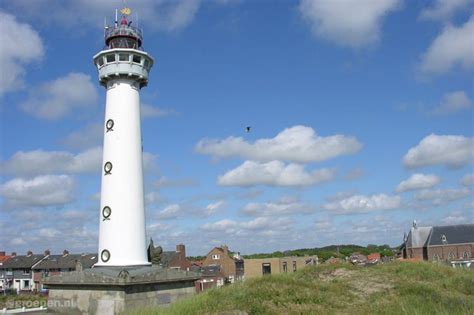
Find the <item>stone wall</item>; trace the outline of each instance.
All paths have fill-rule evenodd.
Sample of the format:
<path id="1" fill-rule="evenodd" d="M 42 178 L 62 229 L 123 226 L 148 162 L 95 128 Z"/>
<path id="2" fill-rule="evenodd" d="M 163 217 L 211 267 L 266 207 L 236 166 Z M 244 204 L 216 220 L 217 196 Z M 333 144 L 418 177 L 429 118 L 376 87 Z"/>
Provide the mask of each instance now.
<path id="1" fill-rule="evenodd" d="M 178 300 L 192 296 L 195 292 L 194 281 L 182 281 L 182 282 L 151 284 L 136 284 L 124 286 L 83 286 L 79 285 L 75 286 L 50 286 L 48 305 L 49 310 L 56 313 L 69 314 L 98 314 L 102 315 L 115 314 L 122 314 L 133 310 L 167 306 Z"/>

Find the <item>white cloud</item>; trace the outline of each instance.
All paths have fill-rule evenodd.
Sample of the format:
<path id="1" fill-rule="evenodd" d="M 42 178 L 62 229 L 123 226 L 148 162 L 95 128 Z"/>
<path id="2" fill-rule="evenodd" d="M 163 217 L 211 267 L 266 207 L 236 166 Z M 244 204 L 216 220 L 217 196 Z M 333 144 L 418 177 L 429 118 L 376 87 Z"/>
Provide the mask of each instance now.
<path id="1" fill-rule="evenodd" d="M 164 176 L 163 176 L 158 179 L 158 180 L 154 182 L 154 186 L 157 188 L 181 187 L 186 187 L 198 185 L 197 184 L 193 179 L 170 179 Z"/>
<path id="2" fill-rule="evenodd" d="M 420 141 L 418 145 L 410 149 L 404 157 L 403 160 L 404 165 L 409 168 L 414 168 L 435 165 L 444 165 L 450 168 L 458 168 L 473 162 L 474 158 L 474 138 L 468 138 L 463 136 L 449 135 L 439 135 L 431 134 Z"/>
<path id="3" fill-rule="evenodd" d="M 158 212 L 157 218 L 163 220 L 170 220 L 185 216 L 190 217 L 190 216 L 197 217 L 208 217 L 219 212 L 224 208 L 225 204 L 224 200 L 218 200 L 218 201 L 210 203 L 203 207 L 194 205 L 188 202 L 183 204 L 176 204 L 178 203 L 168 205 L 162 210 Z"/>
<path id="4" fill-rule="evenodd" d="M 444 21 L 448 20 L 458 11 L 469 5 L 470 0 L 436 0 L 434 5 L 431 7 L 423 10 L 420 15 L 420 19 L 427 20 L 440 20 Z"/>
<path id="5" fill-rule="evenodd" d="M 303 203 L 296 199 L 292 198 L 284 198 L 277 202 L 253 203 L 249 203 L 242 208 L 241 212 L 246 215 L 262 217 L 260 216 L 273 216 L 303 214 L 309 214 L 314 213 L 315 207 L 311 205 Z"/>
<path id="6" fill-rule="evenodd" d="M 217 213 L 225 206 L 225 202 L 222 200 L 216 202 L 208 204 L 205 208 L 202 214 L 207 217 Z"/>
<path id="7" fill-rule="evenodd" d="M 442 100 L 440 104 L 432 109 L 432 113 L 436 115 L 452 114 L 460 111 L 469 109 L 472 105 L 472 103 L 464 91 L 457 91 L 449 93 L 444 95 Z"/>
<path id="8" fill-rule="evenodd" d="M 50 239 L 55 237 L 59 235 L 59 231 L 53 228 L 42 228 L 41 230 L 40 228 L 38 235 L 43 238 L 50 238 Z"/>
<path id="9" fill-rule="evenodd" d="M 8 207 L 17 206 L 44 206 L 63 205 L 71 202 L 74 198 L 74 181 L 70 176 L 64 175 L 48 175 L 44 176 L 39 176 L 29 179 L 15 178 L 5 183 L 0 186 L 0 194 L 4 199 Z"/>
<path id="10" fill-rule="evenodd" d="M 451 25 L 446 25 L 441 33 L 432 43 L 426 52 L 422 57 L 420 68 L 421 72 L 426 75 L 433 74 L 441 74 L 449 71 L 453 68 L 458 67 L 465 69 L 472 69 L 474 66 L 474 46 L 472 42 L 472 35 L 474 32 L 474 16 L 472 16 L 465 24 L 460 27 L 456 27 Z"/>
<path id="11" fill-rule="evenodd" d="M 302 163 L 322 161 L 337 157 L 341 155 L 353 154 L 357 152 L 361 149 L 362 145 L 355 137 L 341 135 L 337 135 L 325 137 L 318 136 L 311 127 L 298 125 L 286 129 L 281 132 L 274 138 L 257 140 L 253 143 L 249 143 L 240 137 L 229 137 L 223 140 L 211 139 L 204 139 L 199 141 L 195 148 L 198 153 L 207 154 L 217 158 L 223 158 L 240 157 L 246 159 L 263 162 L 276 160 L 296 162 Z"/>
<path id="12" fill-rule="evenodd" d="M 22 176 L 57 173 L 77 174 L 86 173 L 100 173 L 102 160 L 102 147 L 94 147 L 75 154 L 65 151 L 47 151 L 43 150 L 23 151 L 18 151 L 8 160 L 0 163 L 0 173 Z M 156 167 L 156 155 L 148 152 L 143 152 L 143 165 L 145 170 L 153 171 Z"/>
<path id="13" fill-rule="evenodd" d="M 291 226 L 293 221 L 290 219 L 285 217 L 281 218 L 259 217 L 249 221 L 236 221 L 228 219 L 224 219 L 219 221 L 205 224 L 201 226 L 201 229 L 208 232 L 213 232 L 229 234 L 242 235 L 248 235 L 249 232 L 258 232 L 262 233 L 265 232 L 274 231 L 289 230 Z"/>
<path id="14" fill-rule="evenodd" d="M 426 189 L 419 191 L 414 194 L 414 199 L 421 201 L 430 201 L 434 205 L 440 205 L 444 204 L 461 199 L 465 198 L 472 195 L 472 193 L 469 189 L 464 187 L 465 188 L 455 189 L 450 188 L 448 189 Z"/>
<path id="15" fill-rule="evenodd" d="M 291 163 L 287 165 L 280 161 L 273 161 L 265 163 L 261 163 L 252 161 L 246 161 L 241 165 L 218 177 L 218 184 L 225 186 L 248 186 L 259 185 L 282 186 L 305 186 L 318 184 L 333 179 L 335 175 L 335 170 L 329 169 L 320 169 L 309 172 L 305 171 L 304 166 L 297 164 Z"/>
<path id="16" fill-rule="evenodd" d="M 112 24 L 115 13 L 114 9 L 119 7 L 123 4 L 115 0 L 103 0 L 99 1 L 85 0 L 70 1 L 38 0 L 34 1 L 24 0 L 16 0 L 4 5 L 12 10 L 21 12 L 24 17 L 37 23 L 58 25 L 65 29 L 77 31 L 77 27 L 81 27 L 78 31 L 85 31 L 89 28 L 96 28 L 101 27 L 105 16 L 107 18 L 108 24 Z M 141 0 L 126 4 L 132 8 L 131 19 L 136 26 L 138 22 L 140 27 L 144 27 L 149 31 L 166 31 L 171 32 L 181 30 L 192 22 L 200 6 L 201 0 Z M 48 8 L 48 14 L 44 14 L 44 8 Z M 139 17 L 139 21 L 136 20 L 136 13 Z"/>
<path id="17" fill-rule="evenodd" d="M 340 45 L 358 48 L 379 41 L 382 25 L 382 21 L 385 16 L 398 8 L 400 0 L 379 0 L 375 1 L 367 0 L 352 0 L 338 1 L 316 0 L 302 0 L 299 5 L 298 9 L 304 20 L 308 22 L 314 35 L 334 42 Z"/>
<path id="18" fill-rule="evenodd" d="M 160 211 L 158 215 L 158 219 L 166 220 L 171 219 L 175 219 L 182 214 L 183 210 L 179 204 L 172 204 L 167 206 L 162 210 Z"/>
<path id="19" fill-rule="evenodd" d="M 440 183 L 441 179 L 437 176 L 432 174 L 424 174 L 416 173 L 406 180 L 403 181 L 397 186 L 396 191 L 398 192 L 402 192 L 426 188 L 430 188 Z"/>
<path id="20" fill-rule="evenodd" d="M 85 149 L 101 145 L 103 140 L 103 136 L 104 128 L 101 123 L 94 123 L 90 124 L 79 130 L 71 133 L 64 137 L 60 142 L 65 147 L 73 149 Z"/>
<path id="21" fill-rule="evenodd" d="M 4 93 L 18 89 L 23 86 L 23 79 L 25 72 L 25 66 L 32 62 L 41 60 L 44 54 L 44 49 L 42 41 L 37 32 L 28 24 L 19 23 L 13 15 L 0 11 L 0 29 L 1 39 L 3 44 L 0 50 L 0 68 L 2 73 L 0 76 L 0 97 Z"/>
<path id="22" fill-rule="evenodd" d="M 65 151 L 51 151 L 37 150 L 24 152 L 20 151 L 14 154 L 11 158 L 0 165 L 2 173 L 12 174 L 21 176 L 56 173 L 77 173 L 100 172 L 102 160 L 102 150 L 99 146 L 82 152 L 76 155 Z"/>
<path id="23" fill-rule="evenodd" d="M 157 172 L 158 170 L 157 162 L 158 156 L 158 155 L 148 152 L 143 152 L 142 155 L 143 166 L 144 170 L 146 173 L 151 172 Z"/>
<path id="24" fill-rule="evenodd" d="M 391 196 L 384 194 L 379 194 L 377 195 L 366 196 L 364 195 L 356 195 L 340 200 L 323 205 L 323 208 L 339 213 L 345 214 L 356 213 L 364 213 L 374 211 L 395 209 L 400 207 L 401 203 L 401 198 L 398 196 Z"/>
<path id="25" fill-rule="evenodd" d="M 155 118 L 167 116 L 173 114 L 174 114 L 174 112 L 169 110 L 165 110 L 148 104 L 144 104 L 142 103 L 140 108 L 141 118 L 144 119 L 151 118 Z"/>
<path id="26" fill-rule="evenodd" d="M 149 192 L 144 195 L 144 197 L 146 205 L 157 203 L 161 202 L 162 201 L 162 197 L 161 196 L 158 192 Z"/>
<path id="27" fill-rule="evenodd" d="M 448 225 L 461 224 L 468 222 L 471 222 L 472 220 L 467 219 L 462 212 L 458 211 L 453 211 L 453 212 L 443 219 L 442 222 Z"/>
<path id="28" fill-rule="evenodd" d="M 30 91 L 28 99 L 24 103 L 20 104 L 20 108 L 27 113 L 38 118 L 52 120 L 56 120 L 64 117 L 70 114 L 76 109 L 80 109 L 85 110 L 95 106 L 98 98 L 98 94 L 90 76 L 82 73 L 69 73 L 68 75 L 49 82 L 44 83 L 38 87 L 33 87 Z"/>
<path id="29" fill-rule="evenodd" d="M 460 182 L 461 182 L 462 185 L 469 186 L 474 185 L 474 173 L 469 173 L 471 174 L 467 174 L 464 176 L 463 177 Z"/>

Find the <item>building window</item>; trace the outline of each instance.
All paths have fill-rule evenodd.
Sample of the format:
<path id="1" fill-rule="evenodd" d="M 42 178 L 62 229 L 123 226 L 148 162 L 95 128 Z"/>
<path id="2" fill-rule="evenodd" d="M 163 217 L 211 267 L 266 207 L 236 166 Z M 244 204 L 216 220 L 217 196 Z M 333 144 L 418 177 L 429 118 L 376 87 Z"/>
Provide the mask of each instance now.
<path id="1" fill-rule="evenodd" d="M 455 259 L 455 254 L 452 252 L 451 251 L 448 255 L 448 260 L 450 260 L 450 261 Z"/>
<path id="2" fill-rule="evenodd" d="M 297 268 L 297 266 L 296 261 L 293 261 L 293 272 L 296 272 Z"/>
<path id="3" fill-rule="evenodd" d="M 470 252 L 469 251 L 465 251 L 463 254 L 463 259 L 469 259 L 470 257 Z"/>
<path id="4" fill-rule="evenodd" d="M 127 54 L 119 54 L 119 61 L 129 61 L 129 55 Z"/>
<path id="5" fill-rule="evenodd" d="M 137 55 L 133 55 L 133 62 L 136 63 L 140 64 L 141 62 L 141 56 Z"/>
<path id="6" fill-rule="evenodd" d="M 28 269 L 23 269 L 23 274 L 25 275 L 29 275 L 30 274 L 30 270 Z"/>
<path id="7" fill-rule="evenodd" d="M 100 67 L 104 65 L 104 62 L 103 57 L 100 57 L 98 60 L 97 65 L 98 63 L 98 67 Z"/>
<path id="8" fill-rule="evenodd" d="M 262 266 L 262 273 L 265 277 L 265 275 L 270 275 L 271 273 L 271 264 L 269 263 L 263 263 Z"/>
<path id="9" fill-rule="evenodd" d="M 145 70 L 149 70 L 149 61 L 150 60 L 146 59 L 144 61 L 144 67 L 147 69 Z"/>
<path id="10" fill-rule="evenodd" d="M 285 272 L 286 274 L 287 270 L 287 262 L 283 262 L 283 272 Z"/>
<path id="11" fill-rule="evenodd" d="M 218 254 L 213 254 L 212 257 L 212 259 L 216 260 L 220 259 L 220 255 Z"/>
<path id="12" fill-rule="evenodd" d="M 115 60 L 115 54 L 109 54 L 111 55 L 106 55 L 106 59 L 107 63 L 115 62 L 116 58 Z"/>
<path id="13" fill-rule="evenodd" d="M 433 261 L 439 261 L 440 259 L 440 257 L 436 252 L 433 256 Z"/>

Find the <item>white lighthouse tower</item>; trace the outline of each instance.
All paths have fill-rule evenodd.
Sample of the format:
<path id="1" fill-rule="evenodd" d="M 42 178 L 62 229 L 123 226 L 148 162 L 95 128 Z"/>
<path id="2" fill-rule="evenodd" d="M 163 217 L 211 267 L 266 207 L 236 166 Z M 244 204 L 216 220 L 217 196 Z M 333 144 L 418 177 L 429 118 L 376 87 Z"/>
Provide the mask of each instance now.
<path id="1" fill-rule="evenodd" d="M 143 41 L 142 32 L 139 28 L 135 27 L 129 19 L 130 9 L 125 8 L 120 11 L 122 15 L 120 22 L 116 12 L 116 19 L 114 25 L 105 27 L 105 49 L 98 53 L 93 58 L 98 71 L 100 84 L 106 88 L 106 101 L 105 110 L 100 219 L 99 246 L 99 260 L 95 266 L 138 266 L 149 265 L 146 249 L 145 220 L 143 178 L 140 108 L 140 89 L 147 85 L 149 73 L 154 61 L 152 57 L 143 50 L 142 45 Z"/>

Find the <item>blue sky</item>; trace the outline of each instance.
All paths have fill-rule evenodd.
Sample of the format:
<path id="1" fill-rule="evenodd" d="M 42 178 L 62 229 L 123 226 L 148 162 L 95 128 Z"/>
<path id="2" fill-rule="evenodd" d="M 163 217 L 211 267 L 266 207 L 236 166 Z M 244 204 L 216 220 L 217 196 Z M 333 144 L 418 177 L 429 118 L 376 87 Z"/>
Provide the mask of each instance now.
<path id="1" fill-rule="evenodd" d="M 421 225 L 473 223 L 474 145 L 473 132 L 474 2 L 465 0 L 409 1 L 307 1 L 164 1 L 126 1 L 144 32 L 144 49 L 156 59 L 148 86 L 141 91 L 146 196 L 147 236 L 170 251 L 179 243 L 186 243 L 188 255 L 204 254 L 215 245 L 228 244 L 233 251 L 251 253 L 348 243 L 398 245 L 414 219 Z M 102 49 L 104 16 L 112 24 L 115 9 L 123 7 L 123 1 L 1 1 L 0 94 L 0 250 L 23 252 L 61 251 L 88 252 L 97 251 L 102 134 L 105 98 L 104 90 L 98 83 L 92 56 Z"/>

